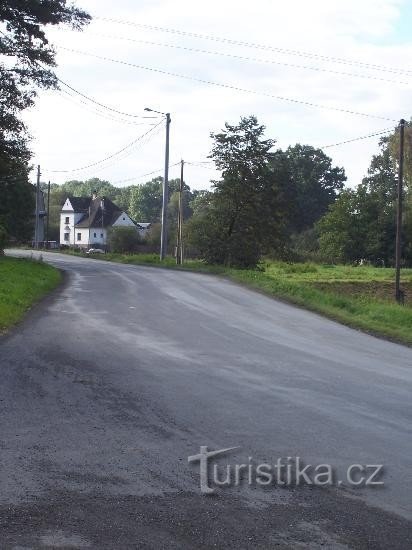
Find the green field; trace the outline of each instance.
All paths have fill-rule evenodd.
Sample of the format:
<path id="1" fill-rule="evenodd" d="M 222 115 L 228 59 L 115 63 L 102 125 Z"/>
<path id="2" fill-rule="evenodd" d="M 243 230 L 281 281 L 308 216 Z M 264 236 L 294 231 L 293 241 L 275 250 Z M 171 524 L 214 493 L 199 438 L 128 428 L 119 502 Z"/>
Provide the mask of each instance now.
<path id="1" fill-rule="evenodd" d="M 0 256 L 0 333 L 17 322 L 23 317 L 25 313 L 32 305 L 57 286 L 61 280 L 61 275 L 59 271 L 48 265 L 38 261 Z"/>
<path id="2" fill-rule="evenodd" d="M 394 302 L 394 269 L 363 266 L 358 267 L 334 265 L 321 265 L 310 263 L 297 263 L 293 264 L 269 261 L 263 262 L 260 270 L 241 270 L 207 265 L 197 259 L 186 262 L 182 269 L 217 274 L 270 295 L 322 314 L 347 325 L 412 346 L 412 269 L 403 269 L 402 274 L 402 286 L 405 291 L 405 306 L 400 306 Z M 140 265 L 149 265 L 173 268 L 177 267 L 173 258 L 167 258 L 161 265 L 157 255 L 151 254 L 132 255 L 108 254 L 97 258 L 112 261 Z"/>

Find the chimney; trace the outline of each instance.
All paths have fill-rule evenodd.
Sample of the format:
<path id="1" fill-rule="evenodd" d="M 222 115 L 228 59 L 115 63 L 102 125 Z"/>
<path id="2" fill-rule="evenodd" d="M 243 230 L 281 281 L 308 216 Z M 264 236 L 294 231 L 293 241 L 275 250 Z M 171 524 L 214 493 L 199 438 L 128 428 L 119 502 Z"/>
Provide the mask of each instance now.
<path id="1" fill-rule="evenodd" d="M 94 190 L 92 196 L 92 200 L 95 200 L 97 197 L 97 192 L 98 191 Z"/>

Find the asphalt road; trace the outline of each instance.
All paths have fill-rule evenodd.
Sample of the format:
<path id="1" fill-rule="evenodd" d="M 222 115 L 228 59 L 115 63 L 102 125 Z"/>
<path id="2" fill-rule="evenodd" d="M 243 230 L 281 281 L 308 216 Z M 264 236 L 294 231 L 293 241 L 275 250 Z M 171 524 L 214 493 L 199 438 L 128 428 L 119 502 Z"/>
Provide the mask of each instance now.
<path id="1" fill-rule="evenodd" d="M 0 339 L 1 382 L 0 387 L 0 548 L 18 550 L 60 548 L 125 549 L 247 548 L 306 549 L 406 549 L 412 546 L 412 350 L 358 332 L 212 276 L 116 264 L 49 253 L 43 257 L 66 272 L 66 284 L 29 314 L 23 324 Z M 345 481 L 341 486 L 317 487 L 309 484 L 284 486 L 275 483 L 263 488 L 255 479 L 229 487 L 217 487 L 214 495 L 200 494 L 198 463 L 188 463 L 189 456 L 198 454 L 201 445 L 213 450 L 238 446 L 216 462 L 221 480 L 229 463 L 232 485 L 235 464 L 273 464 L 280 458 L 293 466 L 297 456 L 306 464 L 330 464 L 339 480 L 350 464 L 383 464 L 382 486 L 355 488 Z"/>

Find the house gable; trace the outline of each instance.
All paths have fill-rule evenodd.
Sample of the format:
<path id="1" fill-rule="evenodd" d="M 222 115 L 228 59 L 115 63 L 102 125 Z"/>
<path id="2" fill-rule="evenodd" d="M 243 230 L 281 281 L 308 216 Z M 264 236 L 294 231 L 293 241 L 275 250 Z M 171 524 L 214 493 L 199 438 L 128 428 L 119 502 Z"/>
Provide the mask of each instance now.
<path id="1" fill-rule="evenodd" d="M 117 218 L 112 224 L 113 227 L 136 227 L 136 225 L 134 221 L 130 218 L 126 212 L 122 211 L 118 216 Z"/>
<path id="2" fill-rule="evenodd" d="M 69 211 L 73 212 L 74 210 L 69 198 L 67 198 L 62 208 L 62 211 Z"/>

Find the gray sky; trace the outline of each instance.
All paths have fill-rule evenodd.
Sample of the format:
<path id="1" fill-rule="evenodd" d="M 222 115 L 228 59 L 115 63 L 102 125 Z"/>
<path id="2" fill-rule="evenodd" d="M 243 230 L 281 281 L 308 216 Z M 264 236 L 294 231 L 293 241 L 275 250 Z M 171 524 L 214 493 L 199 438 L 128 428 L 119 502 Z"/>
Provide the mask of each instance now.
<path id="1" fill-rule="evenodd" d="M 394 127 L 400 117 L 411 117 L 410 98 L 412 78 L 412 6 L 410 1 L 396 0 L 291 0 L 284 2 L 273 0 L 209 0 L 203 3 L 186 0 L 116 1 L 78 0 L 77 4 L 96 18 L 83 33 L 54 28 L 48 35 L 57 48 L 58 76 L 76 89 L 106 105 L 127 113 L 145 116 L 144 107 L 172 112 L 171 165 L 182 159 L 196 163 L 206 161 L 211 147 L 210 132 L 220 130 L 226 121 L 237 124 L 240 117 L 255 114 L 267 128 L 267 136 L 275 139 L 282 149 L 298 142 L 315 146 L 323 146 Z M 42 166 L 43 179 L 59 183 L 72 179 L 85 179 L 95 176 L 121 186 L 141 183 L 162 173 L 165 128 L 148 126 L 159 121 L 119 115 L 93 105 L 68 91 L 41 93 L 36 106 L 25 115 L 33 138 L 34 163 Z M 357 185 L 366 172 L 379 137 L 324 150 L 347 171 L 349 186 Z M 192 188 L 205 188 L 216 174 L 213 170 L 196 165 L 187 165 L 186 181 Z M 100 18 L 113 18 L 137 24 L 223 38 L 227 42 L 106 21 Z M 369 114 L 365 117 L 274 99 L 271 95 Z M 101 160 L 136 140 L 151 128 L 150 133 L 120 155 L 89 169 L 71 171 Z M 152 69 L 259 92 L 247 93 L 161 73 Z M 111 58 L 141 67 L 109 62 L 79 52 Z M 265 45 L 273 49 L 230 44 L 229 40 Z M 392 69 L 384 71 L 363 66 L 358 62 Z M 339 63 L 319 56 L 340 58 L 354 63 Z M 171 168 L 170 177 L 179 177 L 178 166 Z M 253 57 L 257 62 L 229 56 Z M 283 50 L 300 51 L 299 56 Z M 158 171 L 150 177 L 143 174 Z"/>

